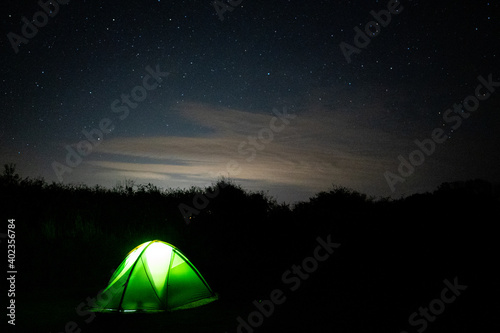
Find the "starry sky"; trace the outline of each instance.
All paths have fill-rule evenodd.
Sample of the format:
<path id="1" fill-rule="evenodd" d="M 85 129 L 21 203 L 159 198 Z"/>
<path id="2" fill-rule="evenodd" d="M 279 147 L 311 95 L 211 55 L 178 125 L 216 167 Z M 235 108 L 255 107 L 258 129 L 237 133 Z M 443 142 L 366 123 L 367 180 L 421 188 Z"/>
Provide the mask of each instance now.
<path id="1" fill-rule="evenodd" d="M 278 200 L 293 203 L 335 186 L 345 186 L 374 197 L 400 197 L 435 189 L 442 182 L 479 178 L 499 183 L 500 75 L 498 63 L 500 39 L 499 4 L 493 1 L 293 1 L 197 1 L 135 0 L 131 1 L 63 0 L 44 9 L 36 0 L 2 2 L 1 77 L 0 163 L 15 163 L 21 176 L 42 177 L 48 181 L 112 187 L 128 178 L 139 184 L 152 183 L 163 188 L 205 187 L 221 176 L 229 177 L 248 190 L 265 191 Z"/>

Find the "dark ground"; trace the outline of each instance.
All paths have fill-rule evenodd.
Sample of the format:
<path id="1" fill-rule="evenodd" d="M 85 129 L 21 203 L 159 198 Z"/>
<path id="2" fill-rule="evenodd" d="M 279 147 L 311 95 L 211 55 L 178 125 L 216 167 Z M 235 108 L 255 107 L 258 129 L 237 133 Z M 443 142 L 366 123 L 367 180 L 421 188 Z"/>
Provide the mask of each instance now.
<path id="1" fill-rule="evenodd" d="M 285 332 L 500 332 L 499 315 L 498 243 L 499 199 L 489 184 L 473 182 L 458 188 L 445 184 L 434 192 L 395 201 L 374 201 L 361 194 L 346 189 L 334 188 L 293 207 L 278 204 L 261 194 L 250 194 L 233 184 L 222 188 L 220 194 L 187 225 L 176 208 L 179 202 L 191 203 L 194 192 L 179 192 L 162 195 L 154 191 L 127 190 L 105 191 L 50 186 L 36 181 L 8 183 L 4 175 L 2 179 L 2 201 L 8 203 L 2 211 L 2 219 L 16 218 L 16 332 Z M 148 239 L 160 239 L 178 246 L 200 271 L 211 286 L 220 296 L 219 300 L 199 308 L 156 314 L 98 314 L 94 319 L 88 312 L 77 312 L 76 308 L 104 288 L 112 272 L 132 248 Z M 334 252 L 305 278 L 297 278 L 298 288 L 291 290 L 293 284 L 282 275 L 294 265 L 301 265 L 304 259 L 314 255 L 318 236 L 325 240 L 330 236 L 332 242 L 341 244 Z M 421 307 L 438 306 L 446 280 L 467 287 L 437 315 L 410 326 L 409 317 Z M 258 321 L 254 299 L 268 305 L 272 290 L 282 291 L 281 304 L 274 305 L 274 310 L 251 330 L 238 328 L 237 317 Z"/>

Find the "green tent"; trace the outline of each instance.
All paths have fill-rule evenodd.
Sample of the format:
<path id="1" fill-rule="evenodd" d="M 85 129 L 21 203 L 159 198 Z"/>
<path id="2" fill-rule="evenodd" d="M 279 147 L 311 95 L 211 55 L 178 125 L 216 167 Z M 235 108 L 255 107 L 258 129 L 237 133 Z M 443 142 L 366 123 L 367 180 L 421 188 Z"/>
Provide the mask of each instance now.
<path id="1" fill-rule="evenodd" d="M 157 240 L 152 240 L 144 243 L 131 250 L 112 276 L 107 287 L 98 297 L 91 310 L 97 312 L 154 312 L 187 308 L 203 305 L 218 298 L 199 272 L 180 250 L 170 244 Z"/>

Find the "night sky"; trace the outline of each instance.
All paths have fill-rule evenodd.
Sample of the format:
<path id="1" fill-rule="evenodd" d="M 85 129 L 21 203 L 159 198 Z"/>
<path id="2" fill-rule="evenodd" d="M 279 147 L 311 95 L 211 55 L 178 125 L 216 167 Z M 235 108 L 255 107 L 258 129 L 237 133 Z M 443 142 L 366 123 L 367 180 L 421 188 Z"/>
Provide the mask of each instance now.
<path id="1" fill-rule="evenodd" d="M 500 137 L 499 3 L 494 1 L 266 1 L 218 1 L 216 10 L 213 1 L 171 1 L 161 0 L 107 1 L 61 0 L 58 8 L 47 6 L 48 15 L 35 0 L 2 2 L 0 164 L 15 163 L 21 176 L 42 177 L 46 180 L 112 187 L 128 178 L 139 184 L 152 183 L 163 188 L 206 186 L 222 175 L 231 178 L 248 190 L 267 191 L 280 201 L 296 202 L 339 184 L 376 197 L 400 197 L 435 189 L 440 183 L 478 178 L 499 183 Z M 30 22 L 36 17 L 38 28 Z"/>

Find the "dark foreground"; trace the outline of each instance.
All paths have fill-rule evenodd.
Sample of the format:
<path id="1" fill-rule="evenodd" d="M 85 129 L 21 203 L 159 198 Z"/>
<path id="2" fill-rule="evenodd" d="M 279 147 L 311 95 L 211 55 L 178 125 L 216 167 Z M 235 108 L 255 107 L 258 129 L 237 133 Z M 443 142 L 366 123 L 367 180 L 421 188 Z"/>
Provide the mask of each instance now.
<path id="1" fill-rule="evenodd" d="M 190 202 L 194 193 L 171 193 L 167 197 L 155 191 L 108 193 L 83 189 L 47 188 L 32 183 L 3 185 L 2 196 L 7 208 L 2 214 L 3 219 L 16 218 L 16 325 L 7 327 L 18 332 L 292 332 L 499 332 L 500 286 L 497 272 L 499 248 L 497 227 L 500 215 L 498 197 L 487 191 L 458 191 L 445 186 L 435 193 L 415 196 L 397 201 L 373 201 L 358 193 L 341 189 L 319 194 L 308 202 L 291 207 L 280 205 L 260 194 L 249 194 L 234 185 L 225 186 L 208 207 L 186 224 L 176 207 L 181 202 Z M 160 239 L 178 246 L 198 269 L 221 298 L 217 301 L 195 309 L 155 314 L 92 314 L 83 307 L 105 287 L 112 272 L 132 248 L 148 239 Z"/>

